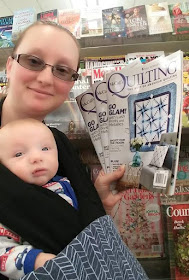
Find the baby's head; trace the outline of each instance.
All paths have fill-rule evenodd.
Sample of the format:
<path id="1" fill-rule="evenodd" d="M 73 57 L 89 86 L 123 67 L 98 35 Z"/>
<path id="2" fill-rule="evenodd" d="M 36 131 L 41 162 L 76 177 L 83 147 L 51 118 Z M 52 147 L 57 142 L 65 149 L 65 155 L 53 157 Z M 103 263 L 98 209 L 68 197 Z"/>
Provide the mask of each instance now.
<path id="1" fill-rule="evenodd" d="M 52 133 L 48 127 L 44 124 L 36 120 L 32 119 L 25 119 L 21 120 L 17 120 L 9 123 L 0 129 L 0 162 L 5 166 L 13 173 L 24 181 L 28 183 L 35 184 L 41 186 L 45 184 L 52 178 L 56 175 L 58 167 L 58 155 L 56 143 Z"/>

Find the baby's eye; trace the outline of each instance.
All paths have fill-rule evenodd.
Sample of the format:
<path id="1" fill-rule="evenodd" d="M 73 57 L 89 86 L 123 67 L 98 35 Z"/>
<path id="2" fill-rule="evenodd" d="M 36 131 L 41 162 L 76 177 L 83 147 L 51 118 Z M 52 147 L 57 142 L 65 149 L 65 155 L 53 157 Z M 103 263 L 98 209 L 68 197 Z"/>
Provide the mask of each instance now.
<path id="1" fill-rule="evenodd" d="M 15 154 L 15 157 L 19 157 L 23 155 L 23 153 L 21 152 L 19 152 Z"/>
<path id="2" fill-rule="evenodd" d="M 42 151 L 48 151 L 50 149 L 48 147 L 44 147 L 43 146 Z"/>

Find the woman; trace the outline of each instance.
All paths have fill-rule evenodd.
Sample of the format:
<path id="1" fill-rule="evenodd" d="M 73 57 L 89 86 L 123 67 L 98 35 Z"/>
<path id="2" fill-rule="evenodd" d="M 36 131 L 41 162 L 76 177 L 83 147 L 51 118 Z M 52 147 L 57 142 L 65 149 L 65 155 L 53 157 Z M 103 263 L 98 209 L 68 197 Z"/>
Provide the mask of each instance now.
<path id="1" fill-rule="evenodd" d="M 59 166 L 58 175 L 64 174 L 70 180 L 76 194 L 79 205 L 79 210 L 77 211 L 53 193 L 45 189 L 41 190 L 34 185 L 27 184 L 15 176 L 7 169 L 2 165 L 0 165 L 1 182 L 0 183 L 0 222 L 17 233 L 34 246 L 52 254 L 57 254 L 80 232 L 90 223 L 98 217 L 105 215 L 105 209 L 106 213 L 110 213 L 112 208 L 121 197 L 121 194 L 113 195 L 109 190 L 110 183 L 120 178 L 124 172 L 123 166 L 116 172 L 107 175 L 101 172 L 95 184 L 97 191 L 95 190 L 78 157 L 65 135 L 56 129 L 52 129 L 58 147 L 59 155 Z M 9 82 L 7 93 L 7 97 L 2 99 L 0 108 L 1 116 L 1 127 L 13 120 L 24 118 L 33 118 L 42 121 L 46 115 L 60 106 L 67 98 L 77 76 L 77 72 L 79 63 L 79 46 L 76 40 L 69 31 L 53 23 L 45 22 L 36 22 L 22 33 L 13 50 L 12 56 L 8 58 L 7 65 L 7 75 Z M 39 254 L 35 269 L 43 265 L 46 260 L 44 254 Z"/>

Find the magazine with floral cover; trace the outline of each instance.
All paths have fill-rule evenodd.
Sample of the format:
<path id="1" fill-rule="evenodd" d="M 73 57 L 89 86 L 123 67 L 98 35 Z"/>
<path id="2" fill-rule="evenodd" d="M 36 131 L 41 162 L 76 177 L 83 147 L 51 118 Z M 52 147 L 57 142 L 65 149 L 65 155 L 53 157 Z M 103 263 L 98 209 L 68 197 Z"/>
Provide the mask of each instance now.
<path id="1" fill-rule="evenodd" d="M 170 254 L 170 265 L 171 279 L 180 280 L 189 280 L 189 252 L 188 248 L 189 224 L 189 203 L 182 204 L 178 203 L 176 204 L 164 205 L 162 206 L 167 226 L 167 236 L 165 236 L 168 242 L 168 247 Z"/>
<path id="2" fill-rule="evenodd" d="M 172 25 L 167 2 L 162 2 L 160 3 L 155 3 L 148 5 L 146 5 L 147 20 L 148 20 L 149 33 L 150 35 L 154 34 L 158 34 L 171 32 L 172 34 L 173 30 Z"/>
<path id="3" fill-rule="evenodd" d="M 37 14 L 37 20 L 47 20 L 52 21 L 57 23 L 58 20 L 57 9 L 52 9 L 54 10 L 50 10 L 43 12 L 41 12 Z"/>
<path id="4" fill-rule="evenodd" d="M 81 17 L 80 10 L 76 9 L 65 9 L 61 10 L 58 10 L 58 23 L 66 28 L 78 39 L 80 39 L 81 33 Z"/>
<path id="5" fill-rule="evenodd" d="M 15 11 L 14 13 L 13 20 L 12 32 L 12 36 L 13 42 L 15 39 L 16 41 L 19 36 L 19 35 L 23 30 L 36 21 L 36 13 L 34 9 L 32 8 L 27 8 L 27 9 Z"/>
<path id="6" fill-rule="evenodd" d="M 171 19 L 173 28 L 173 34 L 184 34 L 189 33 L 189 2 L 176 2 L 178 3 L 168 5 Z"/>
<path id="7" fill-rule="evenodd" d="M 102 16 L 102 12 L 101 8 L 97 7 L 92 7 L 94 8 L 83 8 L 81 11 L 81 37 L 87 37 L 98 36 L 102 36 L 103 34 L 103 27 Z"/>
<path id="8" fill-rule="evenodd" d="M 124 175 L 118 185 L 120 189 L 136 187 L 143 187 L 149 190 L 173 195 L 175 190 L 175 184 L 177 171 L 181 131 L 180 127 L 181 121 L 182 89 L 182 69 L 183 54 L 180 50 L 168 56 L 158 58 L 141 66 L 134 68 L 125 67 L 120 71 L 106 74 L 107 94 L 107 100 L 109 124 L 110 162 L 110 171 L 116 170 L 119 165 L 126 164 L 126 170 Z"/>
<path id="9" fill-rule="evenodd" d="M 13 16 L 7 16 L 5 17 L 1 17 L 0 20 L 0 48 L 4 48 L 13 47 L 14 45 L 12 41 L 12 30 L 13 20 Z"/>
<path id="10" fill-rule="evenodd" d="M 189 127 L 189 55 L 187 54 L 185 54 L 183 60 L 183 102 L 182 119 L 182 126 L 185 127 Z"/>
<path id="11" fill-rule="evenodd" d="M 162 220 L 162 216 L 160 206 L 160 198 L 158 193 L 154 193 L 146 190 L 142 190 L 134 188 L 129 190 L 125 191 L 124 195 L 119 203 L 114 208 L 113 213 L 114 221 L 119 230 L 120 233 L 123 240 L 137 258 L 163 257 L 164 255 L 163 233 Z"/>
<path id="12" fill-rule="evenodd" d="M 124 11 L 125 15 L 125 21 L 126 25 L 127 35 L 128 38 L 135 37 L 142 35 L 147 35 L 149 34 L 147 18 L 146 12 L 145 5 L 140 5 L 142 6 L 136 6 L 129 9 L 125 9 Z"/>
<path id="13" fill-rule="evenodd" d="M 126 35 L 126 30 L 125 17 L 124 13 L 123 6 L 119 6 L 121 7 L 116 7 L 107 9 L 103 9 L 102 12 L 103 26 L 104 34 L 105 38 L 122 37 L 125 37 Z"/>

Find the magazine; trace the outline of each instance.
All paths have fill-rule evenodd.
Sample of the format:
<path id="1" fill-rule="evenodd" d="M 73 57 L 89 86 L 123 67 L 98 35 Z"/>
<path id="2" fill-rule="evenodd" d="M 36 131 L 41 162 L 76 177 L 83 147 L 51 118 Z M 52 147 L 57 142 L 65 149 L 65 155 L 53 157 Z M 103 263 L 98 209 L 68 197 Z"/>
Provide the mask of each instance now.
<path id="1" fill-rule="evenodd" d="M 41 12 L 37 14 L 37 20 L 47 20 L 52 21 L 57 23 L 58 18 L 57 15 L 57 9 L 52 9 L 54 10 L 44 11 L 46 12 Z"/>
<path id="2" fill-rule="evenodd" d="M 158 193 L 154 193 L 146 190 L 130 189 L 125 191 L 124 195 L 119 203 L 116 207 L 114 207 L 113 213 L 114 221 L 118 228 L 120 233 L 123 240 L 137 258 L 163 257 L 164 255 L 163 234 L 162 219 L 160 207 L 160 198 Z"/>
<path id="3" fill-rule="evenodd" d="M 185 127 L 189 127 L 189 57 L 188 55 L 184 55 L 183 62 L 183 102 L 182 119 L 182 126 Z"/>
<path id="4" fill-rule="evenodd" d="M 134 60 L 138 58 L 140 58 L 141 62 L 142 63 L 144 64 L 151 61 L 152 60 L 161 56 L 165 56 L 164 51 L 156 51 L 154 52 L 141 52 L 133 53 L 129 53 L 125 56 L 125 60 L 126 64 L 128 64 Z"/>
<path id="5" fill-rule="evenodd" d="M 29 9 L 19 10 L 14 12 L 13 20 L 12 33 L 12 37 L 13 41 L 18 39 L 19 35 L 23 30 L 36 21 L 36 14 L 34 9 L 32 8 L 27 8 Z"/>
<path id="6" fill-rule="evenodd" d="M 95 67 L 92 69 L 91 70 L 91 78 L 92 84 L 98 81 L 100 81 L 104 79 L 107 73 L 114 71 L 112 70 L 118 71 L 122 69 L 122 68 L 126 66 L 124 62 L 123 64 L 114 64 L 101 67 Z"/>
<path id="7" fill-rule="evenodd" d="M 125 37 L 126 35 L 126 30 L 125 17 L 124 13 L 123 6 L 119 6 L 121 7 L 116 7 L 107 9 L 103 9 L 102 12 L 103 26 L 104 36 L 105 38 L 120 37 Z"/>
<path id="8" fill-rule="evenodd" d="M 132 8 L 124 10 L 125 16 L 125 21 L 126 25 L 127 35 L 128 38 L 135 37 L 143 35 L 147 35 L 149 34 L 147 18 L 146 12 L 145 5 L 141 5 L 141 6 L 132 7 Z"/>
<path id="9" fill-rule="evenodd" d="M 76 97 L 77 103 L 82 115 L 84 120 L 92 142 L 94 146 L 96 152 L 100 163 L 104 171 L 106 172 L 106 169 L 104 155 L 103 149 L 101 141 L 101 136 L 99 127 L 98 118 L 96 111 L 96 107 L 92 88 L 90 87 L 89 89 L 78 96 Z"/>
<path id="10" fill-rule="evenodd" d="M 13 16 L 8 16 L 6 17 L 1 17 L 0 20 L 0 48 L 4 48 L 13 47 L 14 45 L 12 41 L 12 30 L 13 20 Z"/>
<path id="11" fill-rule="evenodd" d="M 180 116 L 182 99 L 182 59 L 183 53 L 179 51 L 166 57 L 160 57 L 144 65 L 134 68 L 125 67 L 122 71 L 106 74 L 106 80 L 108 91 L 107 97 L 109 112 L 109 132 L 110 154 L 110 170 L 112 171 L 122 164 L 126 164 L 126 173 L 120 181 L 120 188 L 137 187 L 144 187 L 151 191 L 155 191 L 173 195 L 175 190 L 175 183 L 178 163 L 179 149 L 176 145 L 180 145 L 181 128 L 178 132 L 181 120 Z"/>
<path id="12" fill-rule="evenodd" d="M 46 125 L 51 126 L 49 127 L 54 127 L 66 134 L 69 139 L 84 139 L 89 138 L 83 118 L 77 105 L 76 101 L 65 101 L 60 107 L 51 113 L 46 116 L 45 121 Z"/>
<path id="13" fill-rule="evenodd" d="M 161 204 L 163 205 L 176 204 L 180 203 L 181 204 L 188 203 L 189 199 L 189 158 L 179 158 L 179 161 L 177 175 L 175 190 L 175 191 L 174 195 L 170 196 L 164 195 L 161 196 Z M 180 155 L 182 152 L 182 147 L 181 150 Z"/>
<path id="14" fill-rule="evenodd" d="M 84 65 L 85 69 L 93 69 L 93 68 L 106 66 L 114 64 L 124 64 L 125 62 L 125 55 L 119 55 L 117 56 L 110 56 L 92 57 L 84 57 Z"/>
<path id="15" fill-rule="evenodd" d="M 69 9 L 65 9 L 63 10 L 59 10 L 58 13 L 58 23 L 66 28 L 78 39 L 80 39 L 81 32 L 80 25 L 81 16 L 80 14 L 80 10 L 76 9 L 72 9 L 68 10 Z"/>
<path id="16" fill-rule="evenodd" d="M 80 69 L 78 73 L 79 73 L 79 77 L 78 77 L 77 81 L 75 81 L 74 85 L 70 91 L 69 95 L 69 99 L 68 100 L 72 101 L 76 101 L 76 97 L 85 91 L 90 88 L 91 84 L 91 77 L 85 69 Z"/>
<path id="17" fill-rule="evenodd" d="M 87 37 L 98 36 L 102 36 L 103 34 L 103 29 L 102 16 L 102 12 L 101 8 L 97 7 L 92 7 L 94 8 L 83 8 L 81 11 L 81 37 Z"/>
<path id="18" fill-rule="evenodd" d="M 148 5 L 146 5 L 147 21 L 148 19 L 149 33 L 150 35 L 154 34 L 158 34 L 171 32 L 172 34 L 173 30 L 172 25 L 167 2 L 162 2 L 160 3 L 156 3 Z"/>
<path id="19" fill-rule="evenodd" d="M 5 90 L 8 83 L 8 79 L 6 75 L 5 71 L 1 71 L 0 74 L 0 94 L 4 93 Z"/>
<path id="20" fill-rule="evenodd" d="M 184 34 L 189 33 L 189 2 L 176 2 L 178 3 L 168 5 L 171 19 L 173 28 L 173 34 Z"/>
<path id="21" fill-rule="evenodd" d="M 162 205 L 163 209 L 167 226 L 167 235 L 168 247 L 170 254 L 170 265 L 171 279 L 180 280 L 189 280 L 189 253 L 188 249 L 189 223 L 189 204 L 180 204 L 179 203 L 172 205 Z"/>

